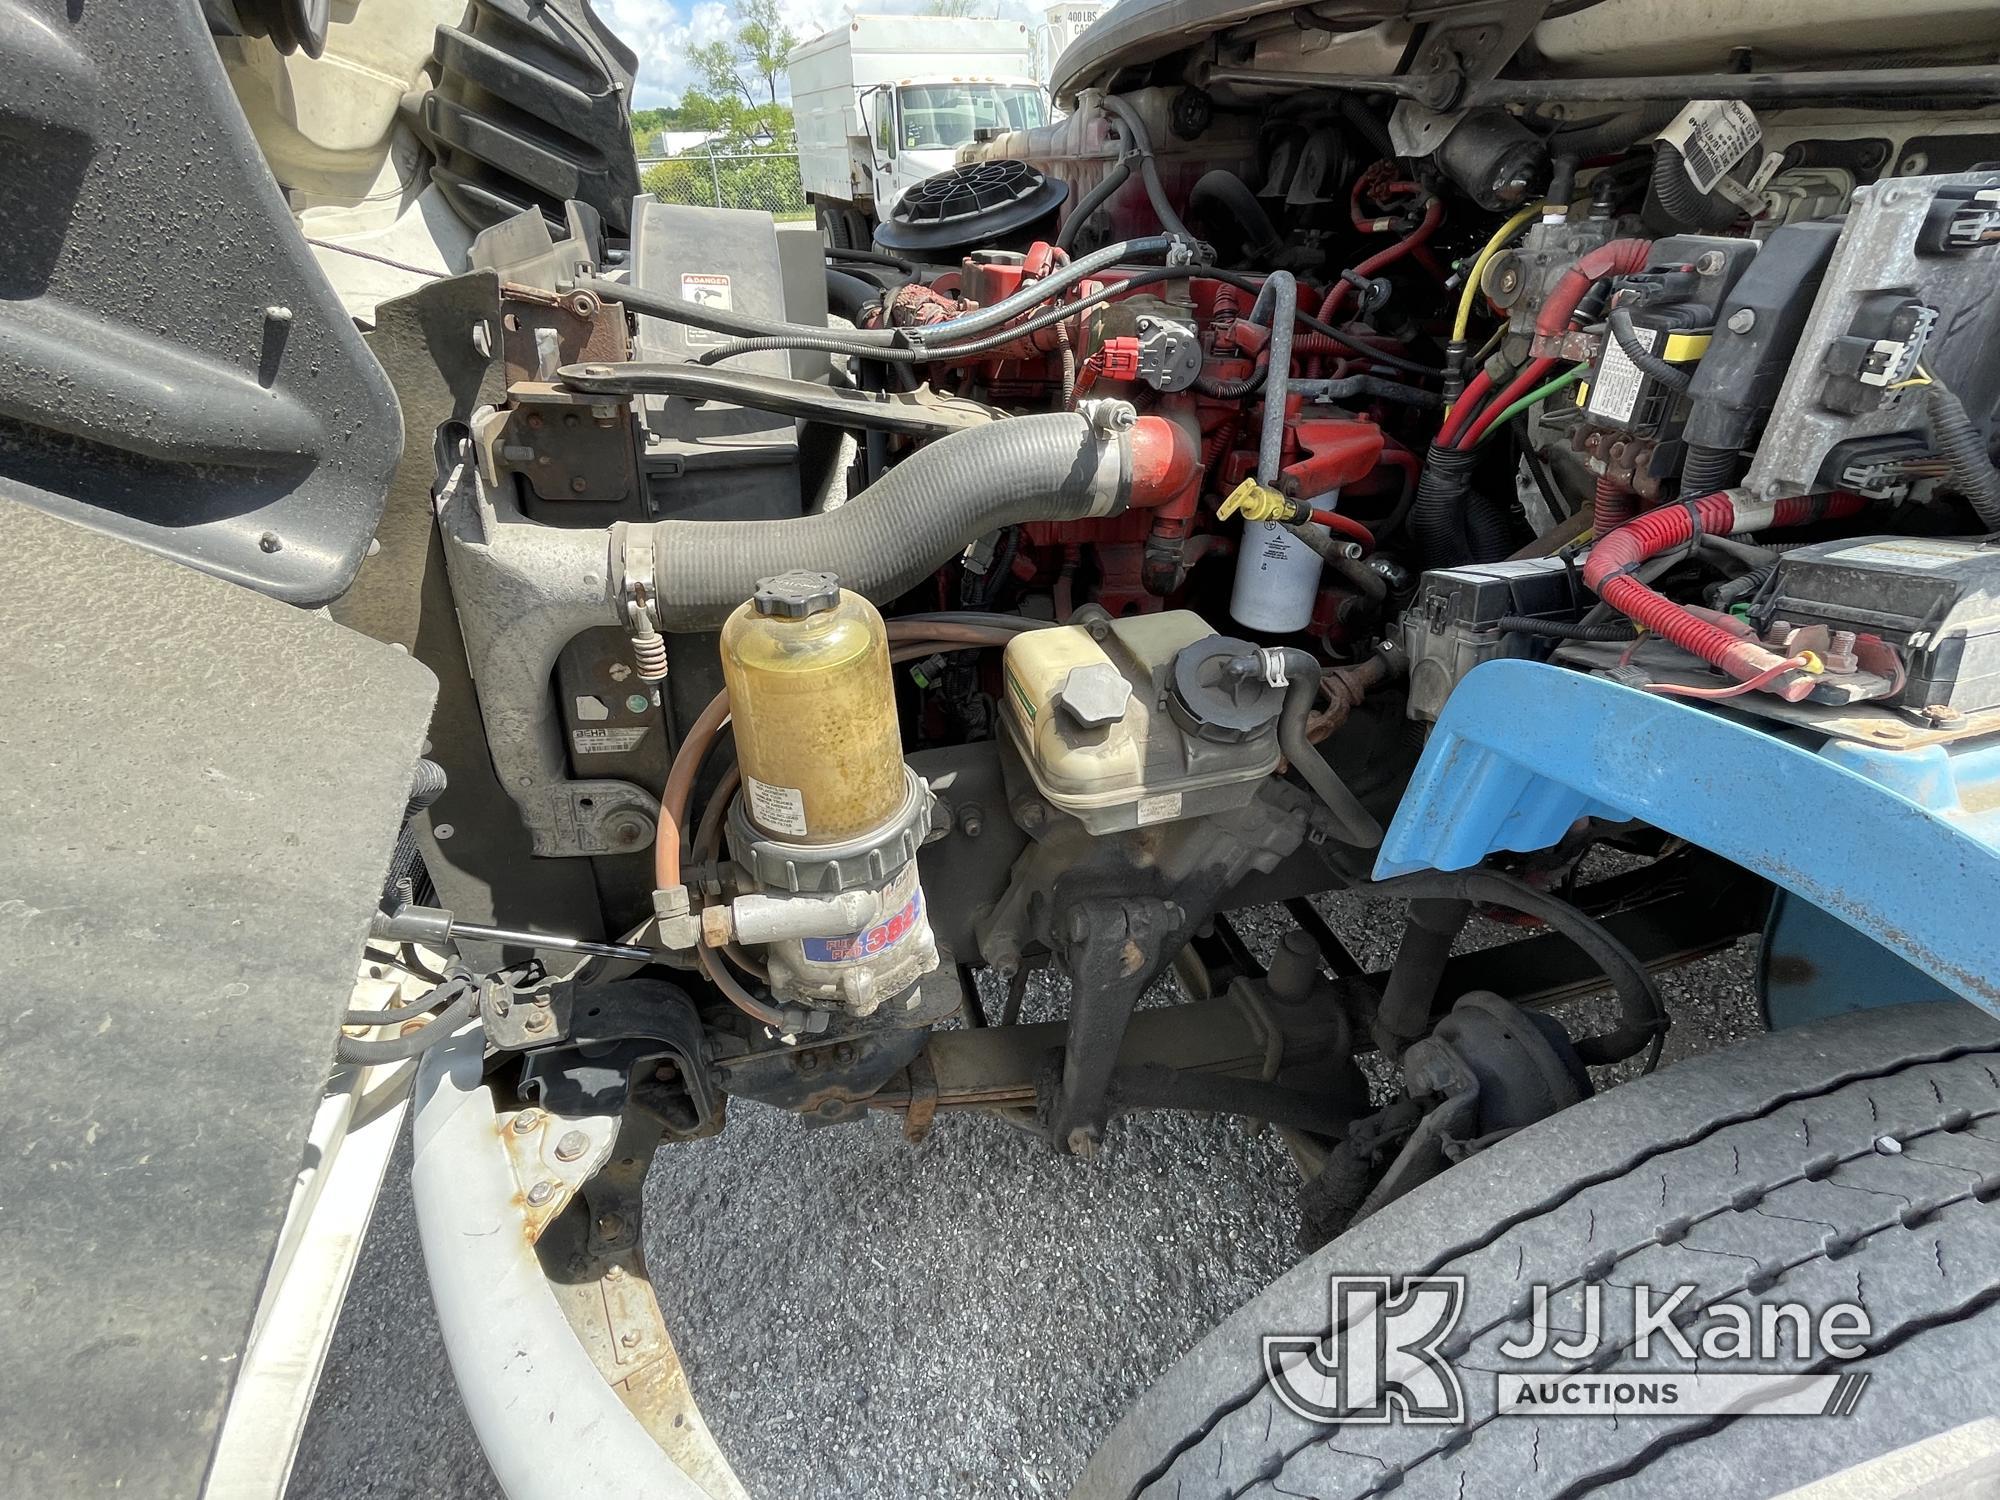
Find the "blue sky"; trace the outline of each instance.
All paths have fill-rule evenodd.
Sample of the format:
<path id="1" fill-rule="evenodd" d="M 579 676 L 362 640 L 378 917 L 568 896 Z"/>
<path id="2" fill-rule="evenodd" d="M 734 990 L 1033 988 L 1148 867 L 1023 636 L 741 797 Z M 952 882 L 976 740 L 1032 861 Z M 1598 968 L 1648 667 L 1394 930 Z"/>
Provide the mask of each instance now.
<path id="1" fill-rule="evenodd" d="M 634 104 L 642 108 L 674 103 L 692 78 L 686 59 L 693 47 L 734 34 L 737 6 L 714 0 L 593 0 L 594 11 L 640 56 Z M 928 0 L 781 0 L 781 10 L 801 40 L 821 33 L 853 13 L 911 13 L 926 10 Z M 1040 19 L 1043 6 L 1024 0 L 985 0 L 981 12 L 1032 22 Z"/>

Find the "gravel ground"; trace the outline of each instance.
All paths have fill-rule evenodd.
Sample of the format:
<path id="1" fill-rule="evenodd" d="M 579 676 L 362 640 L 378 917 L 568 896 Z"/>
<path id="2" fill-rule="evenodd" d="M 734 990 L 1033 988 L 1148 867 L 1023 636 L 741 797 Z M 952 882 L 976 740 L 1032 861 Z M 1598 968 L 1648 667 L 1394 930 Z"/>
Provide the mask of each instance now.
<path id="1" fill-rule="evenodd" d="M 666 1316 L 712 1430 L 754 1497 L 868 1496 L 870 1500 L 1059 1496 L 1130 1400 L 1214 1324 L 1296 1260 L 1295 1175 L 1280 1145 L 1230 1119 L 1139 1117 L 1114 1124 L 1096 1160 L 1060 1158 L 997 1119 L 945 1114 L 921 1147 L 907 1145 L 893 1117 L 815 1132 L 777 1111 L 734 1102 L 722 1136 L 661 1154 L 648 1181 L 647 1252 Z M 407 1146 L 394 1163 L 337 1332 L 291 1485 L 292 1500 L 357 1500 L 367 1496 L 487 1497 L 499 1493 L 471 1434 L 447 1368 L 425 1282 L 407 1188 Z M 1695 1055 L 1757 1031 L 1748 947 L 1715 955 L 1661 978 L 1674 1019 L 1664 1061 Z M 1394 904 L 1337 895 L 1320 905 L 1364 964 L 1385 963 L 1395 942 Z M 1238 923 L 1262 958 L 1287 923 L 1282 911 Z M 1059 995 L 1031 988 L 1028 1019 L 1059 1012 Z M 1580 1035 L 1604 1020 L 1587 1001 L 1566 1011 Z M 1473 945 L 1519 935 L 1482 923 Z"/>

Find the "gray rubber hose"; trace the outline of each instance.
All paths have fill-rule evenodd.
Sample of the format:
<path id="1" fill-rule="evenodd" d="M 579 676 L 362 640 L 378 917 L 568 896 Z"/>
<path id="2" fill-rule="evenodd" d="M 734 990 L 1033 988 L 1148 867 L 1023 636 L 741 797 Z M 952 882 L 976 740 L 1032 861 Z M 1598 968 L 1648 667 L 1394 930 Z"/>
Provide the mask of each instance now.
<path id="1" fill-rule="evenodd" d="M 1279 270 L 1271 272 L 1259 294 L 1249 320 L 1270 329 L 1263 412 L 1256 475 L 1259 485 L 1276 487 L 1281 463 L 1293 337 L 1297 308 L 1297 284 L 1290 272 Z"/>
<path id="2" fill-rule="evenodd" d="M 1339 839 L 1358 848 L 1376 848 L 1385 835 L 1378 820 L 1364 807 L 1308 738 L 1308 718 L 1320 691 L 1321 667 L 1317 659 L 1301 649 L 1287 647 L 1280 650 L 1287 682 L 1279 719 L 1279 745 L 1285 756 L 1311 788 L 1337 823 Z"/>
<path id="3" fill-rule="evenodd" d="M 1596 124 L 1560 130 L 1550 139 L 1551 150 L 1583 161 L 1625 149 L 1668 125 L 1682 110 L 1681 102 L 1668 100 L 1645 103 Z"/>
<path id="4" fill-rule="evenodd" d="M 1081 413 L 1058 413 L 1013 418 L 953 434 L 920 449 L 835 511 L 797 518 L 732 521 L 668 520 L 650 525 L 660 627 L 669 631 L 712 629 L 755 592 L 758 580 L 798 568 L 833 572 L 844 586 L 879 602 L 897 598 L 971 542 L 1006 526 L 1027 522 L 1074 520 L 1113 514 L 1124 508 L 1131 486 L 1131 445 L 1127 432 L 1101 438 Z"/>

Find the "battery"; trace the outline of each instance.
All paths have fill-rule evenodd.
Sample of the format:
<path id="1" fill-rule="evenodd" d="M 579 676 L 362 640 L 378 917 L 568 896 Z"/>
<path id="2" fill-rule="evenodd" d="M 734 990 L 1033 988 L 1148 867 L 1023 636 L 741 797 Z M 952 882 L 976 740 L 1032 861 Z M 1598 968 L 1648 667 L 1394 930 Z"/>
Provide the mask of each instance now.
<path id="1" fill-rule="evenodd" d="M 1909 707 L 1943 706 L 1967 714 L 2000 706 L 2000 545 L 1990 539 L 1879 536 L 1818 544 L 1786 553 L 1753 609 L 1760 629 L 1779 621 L 1879 636 L 1902 656 L 1908 680 L 1892 702 Z"/>

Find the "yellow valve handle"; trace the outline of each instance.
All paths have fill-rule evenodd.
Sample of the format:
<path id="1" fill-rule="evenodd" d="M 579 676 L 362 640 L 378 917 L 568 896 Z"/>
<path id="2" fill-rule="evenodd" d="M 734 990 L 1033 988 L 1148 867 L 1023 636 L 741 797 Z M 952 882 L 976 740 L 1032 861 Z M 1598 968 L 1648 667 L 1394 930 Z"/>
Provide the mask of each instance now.
<path id="1" fill-rule="evenodd" d="M 1244 479 L 1222 503 L 1218 511 L 1219 518 L 1224 519 L 1239 514 L 1247 521 L 1262 521 L 1297 524 L 1310 518 L 1310 508 L 1258 483 L 1253 475 Z"/>

